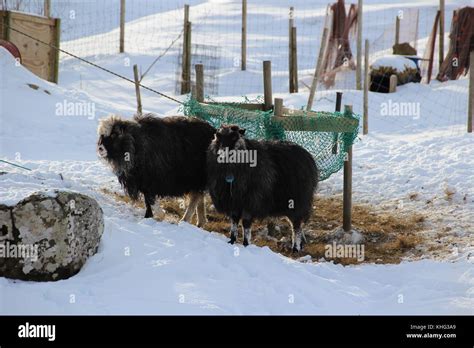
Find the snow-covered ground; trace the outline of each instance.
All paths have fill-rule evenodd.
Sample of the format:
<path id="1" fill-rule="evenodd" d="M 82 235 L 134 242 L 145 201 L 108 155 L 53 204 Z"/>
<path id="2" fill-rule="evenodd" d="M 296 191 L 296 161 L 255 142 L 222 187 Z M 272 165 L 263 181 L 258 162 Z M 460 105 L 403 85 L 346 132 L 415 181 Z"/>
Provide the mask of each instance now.
<path id="1" fill-rule="evenodd" d="M 385 314 L 473 314 L 474 269 L 471 261 L 458 255 L 456 262 L 438 262 L 431 260 L 403 263 L 399 265 L 369 265 L 346 267 L 327 262 L 313 263 L 301 263 L 276 254 L 266 247 L 262 248 L 252 245 L 246 248 L 228 245 L 227 238 L 219 234 L 208 232 L 186 223 L 178 225 L 143 218 L 143 213 L 98 192 L 102 186 L 118 188 L 115 180 L 100 163 L 89 161 L 26 161 L 25 164 L 34 170 L 32 174 L 13 173 L 0 176 L 2 202 L 13 203 L 31 192 L 44 188 L 80 191 L 97 199 L 104 211 L 106 226 L 99 252 L 89 260 L 79 274 L 69 279 L 51 283 L 38 283 L 0 279 L 0 313 L 13 314 Z M 55 173 L 63 173 L 64 181 Z"/>
<path id="2" fill-rule="evenodd" d="M 230 246 L 223 236 L 186 224 L 177 225 L 142 219 L 143 213 L 100 192 L 102 188 L 120 190 L 115 177 L 96 159 L 95 148 L 97 120 L 111 112 L 129 116 L 135 111 L 134 86 L 72 59 L 62 60 L 59 86 L 42 81 L 16 63 L 5 50 L 0 49 L 0 158 L 31 168 L 29 172 L 0 163 L 0 171 L 9 172 L 0 176 L 0 203 L 13 204 L 32 192 L 60 188 L 82 192 L 96 198 L 104 210 L 105 230 L 98 254 L 92 257 L 77 276 L 54 283 L 37 283 L 0 279 L 0 314 L 142 314 L 427 314 L 474 314 L 474 137 L 465 133 L 468 82 L 466 78 L 441 84 L 435 81 L 431 85 L 411 84 L 399 87 L 397 93 L 388 95 L 369 93 L 370 135 L 360 137 L 354 148 L 353 198 L 356 202 L 369 203 L 383 210 L 395 209 L 422 212 L 428 216 L 426 236 L 433 242 L 444 245 L 444 252 L 418 261 L 405 261 L 398 265 L 380 265 L 340 266 L 329 262 L 307 263 L 294 261 L 273 252 L 269 248 Z M 130 50 L 125 54 L 89 56 L 97 63 L 132 78 L 131 67 L 123 62 L 147 66 L 166 45 L 165 41 L 145 52 Z M 158 90 L 169 91 L 174 89 L 176 51 L 170 51 L 143 82 Z M 240 94 L 230 95 L 234 83 L 248 80 L 252 88 L 249 97 L 257 96 L 261 77 L 258 71 L 223 73 L 220 83 L 225 99 L 239 98 Z M 162 114 L 179 114 L 179 108 L 172 101 L 144 92 L 143 103 L 146 110 Z M 318 194 L 331 196 L 342 193 L 342 173 L 337 173 L 321 184 Z M 299 94 L 276 93 L 274 97 L 283 97 L 286 105 L 300 107 L 306 103 L 308 92 L 302 88 Z M 335 91 L 318 92 L 316 109 L 334 110 Z M 355 112 L 362 112 L 362 94 L 358 91 L 345 89 L 343 104 L 353 104 Z M 403 103 L 412 106 L 410 116 L 396 114 L 394 106 Z M 229 4 L 229 14 L 234 7 L 230 2 L 196 2 L 196 6 L 211 7 L 215 4 Z M 401 7 L 414 5 L 393 1 L 379 6 Z M 130 28 L 140 32 L 140 18 L 133 18 Z M 282 1 L 265 1 L 265 8 L 282 6 Z M 375 13 L 379 2 L 373 0 L 366 9 Z M 313 10 L 324 12 L 325 0 Z M 422 1 L 419 6 L 434 6 L 436 2 Z M 171 30 L 164 41 L 173 39 L 175 33 Z M 64 47 L 75 47 L 72 41 Z M 448 1 L 448 7 L 457 5 Z M 150 16 L 165 16 L 159 13 Z"/>

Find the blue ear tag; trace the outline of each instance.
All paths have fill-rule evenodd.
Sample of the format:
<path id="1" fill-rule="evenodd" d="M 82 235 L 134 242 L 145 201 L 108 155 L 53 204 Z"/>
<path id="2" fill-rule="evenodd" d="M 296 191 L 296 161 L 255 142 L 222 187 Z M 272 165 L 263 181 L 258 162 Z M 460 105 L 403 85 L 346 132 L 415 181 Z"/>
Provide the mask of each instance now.
<path id="1" fill-rule="evenodd" d="M 225 178 L 226 182 L 230 184 L 230 194 L 232 197 L 232 184 L 234 180 L 234 176 L 231 174 L 227 174 Z"/>

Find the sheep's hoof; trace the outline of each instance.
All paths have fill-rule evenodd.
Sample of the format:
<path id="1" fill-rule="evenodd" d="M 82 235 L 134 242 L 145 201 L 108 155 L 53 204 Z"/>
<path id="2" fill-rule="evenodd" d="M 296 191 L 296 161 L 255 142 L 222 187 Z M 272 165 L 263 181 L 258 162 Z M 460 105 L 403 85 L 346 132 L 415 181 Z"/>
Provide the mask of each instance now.
<path id="1" fill-rule="evenodd" d="M 249 243 L 248 240 L 244 238 L 243 244 L 245 248 L 246 247 L 250 244 Z"/>
<path id="2" fill-rule="evenodd" d="M 302 251 L 304 247 L 306 244 L 307 243 L 303 240 L 301 240 L 300 245 L 300 250 L 298 251 Z"/>
<path id="3" fill-rule="evenodd" d="M 297 243 L 293 244 L 292 249 L 293 254 L 298 253 L 302 251 L 304 246 L 307 243 L 303 240 L 301 240 L 299 249 L 296 244 Z"/>
<path id="4" fill-rule="evenodd" d="M 233 236 L 231 236 L 230 240 L 227 242 L 230 244 L 234 244 L 236 240 L 237 239 Z"/>
<path id="5" fill-rule="evenodd" d="M 178 223 L 184 223 L 182 222 L 190 223 L 189 219 L 185 219 L 184 217 L 178 221 L 180 222 Z"/>
<path id="6" fill-rule="evenodd" d="M 206 218 L 205 220 L 202 221 L 198 220 L 197 225 L 197 227 L 202 227 L 208 222 Z"/>
<path id="7" fill-rule="evenodd" d="M 148 211 L 146 211 L 144 218 L 152 218 L 153 217 L 153 213 Z"/>

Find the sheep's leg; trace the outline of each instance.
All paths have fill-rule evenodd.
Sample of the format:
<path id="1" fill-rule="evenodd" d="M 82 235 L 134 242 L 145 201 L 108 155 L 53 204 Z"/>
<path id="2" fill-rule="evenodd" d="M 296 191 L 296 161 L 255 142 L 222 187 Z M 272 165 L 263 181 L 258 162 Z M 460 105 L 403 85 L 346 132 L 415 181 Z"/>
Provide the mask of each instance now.
<path id="1" fill-rule="evenodd" d="M 251 232 L 252 216 L 247 213 L 245 213 L 244 211 L 242 220 L 244 239 L 243 244 L 245 247 L 249 245 L 251 240 Z"/>
<path id="2" fill-rule="evenodd" d="M 301 251 L 304 245 L 305 241 L 306 240 L 303 232 L 301 228 L 301 221 L 297 220 L 299 221 L 293 221 L 292 224 L 292 249 L 293 253 L 296 253 Z"/>
<path id="3" fill-rule="evenodd" d="M 189 203 L 187 207 L 184 215 L 180 222 L 184 221 L 190 223 L 195 210 L 198 203 L 198 199 L 199 193 L 193 192 L 192 191 L 189 195 Z"/>
<path id="4" fill-rule="evenodd" d="M 238 237 L 238 227 L 240 218 L 240 214 L 232 214 L 231 219 L 231 231 L 229 244 L 234 244 L 236 241 Z"/>
<path id="5" fill-rule="evenodd" d="M 144 195 L 145 200 L 146 210 L 145 214 L 145 218 L 149 218 L 153 217 L 153 212 L 151 206 L 154 204 L 155 200 L 154 196 L 147 194 Z"/>
<path id="6" fill-rule="evenodd" d="M 203 193 L 199 193 L 197 206 L 196 208 L 197 222 L 197 226 L 200 227 L 207 223 L 206 213 L 205 202 L 205 197 Z"/>

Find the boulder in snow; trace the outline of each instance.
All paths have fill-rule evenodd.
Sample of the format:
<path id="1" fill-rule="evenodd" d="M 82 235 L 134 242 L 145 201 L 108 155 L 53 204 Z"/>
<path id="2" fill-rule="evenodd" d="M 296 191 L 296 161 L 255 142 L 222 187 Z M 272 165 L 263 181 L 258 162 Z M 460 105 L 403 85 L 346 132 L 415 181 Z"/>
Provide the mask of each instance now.
<path id="1" fill-rule="evenodd" d="M 0 276 L 16 279 L 39 281 L 49 281 L 69 278 L 79 272 L 88 258 L 97 252 L 101 237 L 104 229 L 103 214 L 102 210 L 95 200 L 83 194 L 61 191 L 56 191 L 51 195 L 40 193 L 34 194 L 24 199 L 14 206 L 0 205 Z"/>

